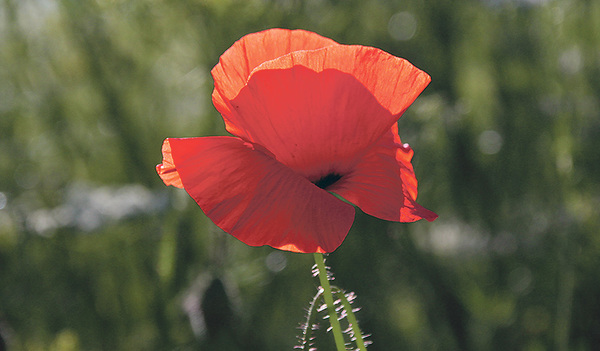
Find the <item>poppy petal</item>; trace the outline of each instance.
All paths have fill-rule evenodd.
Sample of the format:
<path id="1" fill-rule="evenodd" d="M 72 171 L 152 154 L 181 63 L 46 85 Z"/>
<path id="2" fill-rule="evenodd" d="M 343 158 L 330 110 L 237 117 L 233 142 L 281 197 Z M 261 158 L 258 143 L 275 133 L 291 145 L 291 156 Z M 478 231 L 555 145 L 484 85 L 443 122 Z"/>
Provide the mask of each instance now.
<path id="1" fill-rule="evenodd" d="M 263 152 L 252 144 L 235 137 L 203 137 L 201 138 L 173 138 L 167 139 L 170 151 L 166 156 L 172 156 L 173 163 L 185 189 L 215 224 L 245 243 L 252 246 L 268 245 L 279 249 L 297 252 L 332 252 L 342 243 L 354 220 L 354 208 L 326 191 L 319 188 Z"/>
<path id="2" fill-rule="evenodd" d="M 232 108 L 226 117 L 239 137 L 262 145 L 275 154 L 278 160 L 313 181 L 331 172 L 344 173 L 352 167 L 357 155 L 378 140 L 400 116 L 429 82 L 429 76 L 406 61 L 374 48 L 337 45 L 311 51 L 297 51 L 267 62 L 254 69 L 247 84 L 230 103 Z"/>
<path id="3" fill-rule="evenodd" d="M 248 80 L 252 79 L 253 75 L 262 70 L 276 70 L 287 69 L 297 66 L 304 66 L 316 72 L 332 69 L 352 75 L 366 87 L 382 106 L 398 117 L 403 113 L 431 81 L 431 77 L 423 71 L 417 68 L 405 59 L 394 56 L 377 48 L 358 45 L 342 45 L 338 44 L 313 50 L 295 51 L 272 60 L 266 61 L 254 69 Z"/>
<path id="4" fill-rule="evenodd" d="M 163 163 L 156 166 L 157 172 L 163 181 L 167 186 L 171 185 L 179 188 L 183 188 L 183 185 L 174 163 L 169 140 L 167 138 L 163 143 L 162 149 L 163 159 Z"/>
<path id="5" fill-rule="evenodd" d="M 385 220 L 404 222 L 411 222 L 423 219 L 434 221 L 438 216 L 433 212 L 424 208 L 416 202 L 417 194 L 417 182 L 411 162 L 413 151 L 408 144 L 402 144 L 398 134 L 398 127 L 395 123 L 389 132 L 384 135 L 377 144 L 368 151 L 350 174 L 346 175 L 327 189 L 341 196 L 359 207 L 366 213 Z"/>
<path id="6" fill-rule="evenodd" d="M 228 102 L 235 97 L 246 83 L 253 69 L 263 63 L 294 51 L 303 50 L 311 50 L 338 44 L 334 41 L 321 36 L 315 33 L 303 30 L 292 30 L 276 28 L 246 35 L 236 42 L 220 57 L 219 62 L 211 71 L 215 85 L 212 96 L 215 107 L 223 114 L 227 129 L 234 135 L 238 135 L 236 126 L 230 124 L 226 117 L 230 109 Z"/>

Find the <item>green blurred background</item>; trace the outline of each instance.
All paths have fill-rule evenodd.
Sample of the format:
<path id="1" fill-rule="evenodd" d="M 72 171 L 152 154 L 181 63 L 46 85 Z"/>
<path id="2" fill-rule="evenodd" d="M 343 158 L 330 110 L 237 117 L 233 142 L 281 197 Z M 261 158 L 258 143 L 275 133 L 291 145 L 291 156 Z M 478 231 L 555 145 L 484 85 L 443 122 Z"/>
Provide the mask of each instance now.
<path id="1" fill-rule="evenodd" d="M 328 258 L 339 286 L 357 293 L 358 317 L 365 332 L 372 335 L 369 350 L 597 350 L 600 339 L 600 2 L 583 0 L 388 1 L 382 0 L 1 0 L 0 5 L 0 336 L 0 350 L 291 350 L 318 282 L 311 276 L 312 256 L 248 247 L 217 229 L 182 190 L 165 187 L 154 171 L 163 138 L 226 134 L 221 118 L 211 104 L 212 80 L 209 73 L 223 51 L 244 34 L 272 27 L 309 29 L 343 43 L 375 46 L 405 58 L 432 75 L 432 83 L 400 120 L 400 136 L 416 150 L 414 165 L 420 184 L 419 202 L 441 215 L 437 222 L 389 223 L 360 213 L 344 244 Z"/>

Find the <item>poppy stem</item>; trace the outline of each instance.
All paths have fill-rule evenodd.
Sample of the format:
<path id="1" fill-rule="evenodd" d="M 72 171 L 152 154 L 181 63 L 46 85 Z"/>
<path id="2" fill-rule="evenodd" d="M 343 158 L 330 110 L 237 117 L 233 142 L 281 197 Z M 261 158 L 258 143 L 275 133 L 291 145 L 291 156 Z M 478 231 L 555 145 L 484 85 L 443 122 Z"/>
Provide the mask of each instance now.
<path id="1" fill-rule="evenodd" d="M 346 351 L 345 343 L 337 313 L 335 308 L 332 291 L 329 282 L 327 269 L 326 268 L 323 254 L 319 253 L 314 253 L 314 258 L 319 274 L 320 283 L 323 290 L 323 294 L 329 313 L 329 319 L 336 345 L 337 351 Z"/>
<path id="2" fill-rule="evenodd" d="M 358 351 L 366 351 L 366 345 L 364 338 L 360 329 L 351 304 L 350 299 L 352 297 L 352 293 L 346 296 L 346 292 L 340 289 L 335 289 L 338 290 L 334 292 L 339 298 L 347 314 L 347 318 L 350 325 L 353 331 L 353 335 L 356 342 L 357 348 Z"/>

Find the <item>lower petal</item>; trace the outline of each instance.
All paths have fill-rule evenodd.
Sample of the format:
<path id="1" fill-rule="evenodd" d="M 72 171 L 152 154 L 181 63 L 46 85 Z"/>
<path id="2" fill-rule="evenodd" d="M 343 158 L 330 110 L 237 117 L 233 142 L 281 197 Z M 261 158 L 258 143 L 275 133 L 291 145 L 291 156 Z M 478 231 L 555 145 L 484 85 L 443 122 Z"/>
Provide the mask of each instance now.
<path id="1" fill-rule="evenodd" d="M 438 216 L 433 212 L 424 208 L 416 202 L 417 194 L 417 182 L 411 162 L 414 151 L 406 144 L 402 144 L 398 135 L 398 129 L 395 123 L 390 130 L 363 156 L 352 172 L 348 174 L 327 189 L 339 195 L 360 208 L 366 213 L 385 220 L 404 222 L 411 222 L 423 219 L 434 221 Z"/>
<path id="2" fill-rule="evenodd" d="M 185 189 L 214 223 L 225 231 L 247 244 L 253 246 L 268 245 L 279 249 L 297 252 L 332 252 L 341 244 L 353 223 L 354 215 L 354 208 L 321 189 L 252 145 L 234 137 L 204 137 L 198 138 L 167 139 L 174 167 Z"/>

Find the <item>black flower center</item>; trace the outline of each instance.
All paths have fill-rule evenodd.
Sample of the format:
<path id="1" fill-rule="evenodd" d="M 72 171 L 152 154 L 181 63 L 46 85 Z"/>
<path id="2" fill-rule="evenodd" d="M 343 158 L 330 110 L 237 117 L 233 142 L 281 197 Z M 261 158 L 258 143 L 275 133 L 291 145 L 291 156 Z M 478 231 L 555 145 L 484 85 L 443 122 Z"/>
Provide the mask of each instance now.
<path id="1" fill-rule="evenodd" d="M 330 173 L 322 177 L 313 183 L 320 188 L 325 189 L 330 186 L 332 185 L 342 178 L 342 175 L 340 175 L 336 173 Z"/>

